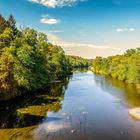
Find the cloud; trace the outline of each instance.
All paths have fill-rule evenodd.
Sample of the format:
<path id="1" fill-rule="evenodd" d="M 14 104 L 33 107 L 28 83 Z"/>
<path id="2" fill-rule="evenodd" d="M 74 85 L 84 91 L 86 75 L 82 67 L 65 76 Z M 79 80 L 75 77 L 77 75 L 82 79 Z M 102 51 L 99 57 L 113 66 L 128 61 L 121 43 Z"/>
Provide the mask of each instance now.
<path id="1" fill-rule="evenodd" d="M 81 56 L 81 57 L 93 59 L 94 58 L 97 56 L 107 57 L 110 56 L 120 54 L 121 54 L 126 50 L 121 50 L 117 49 L 119 50 L 114 50 L 112 46 L 112 49 L 110 46 L 110 49 L 105 48 L 103 49 L 94 48 L 86 47 L 62 47 L 66 54 L 68 55 L 72 55 Z"/>
<path id="2" fill-rule="evenodd" d="M 49 30 L 46 32 L 51 33 L 63 33 L 65 31 L 59 30 Z"/>
<path id="3" fill-rule="evenodd" d="M 98 45 L 86 43 L 82 43 L 68 42 L 61 41 L 60 44 L 58 41 L 57 45 L 64 47 L 68 47 L 66 48 L 71 47 L 69 48 L 76 47 L 85 47 L 97 49 L 103 49 L 101 50 L 107 49 L 120 50 L 122 49 L 115 47 L 114 47 L 107 45 Z"/>
<path id="4" fill-rule="evenodd" d="M 51 18 L 47 15 L 46 16 L 42 16 L 41 21 L 40 19 L 40 23 L 44 24 L 55 25 L 53 24 L 57 24 L 61 21 L 59 19 Z"/>
<path id="5" fill-rule="evenodd" d="M 52 33 L 50 33 L 46 31 L 42 32 L 45 33 L 46 33 L 49 41 L 56 45 L 61 46 L 65 48 L 70 48 L 75 47 L 73 48 L 78 47 L 85 47 L 99 49 L 109 49 L 118 50 L 122 50 L 120 48 L 107 45 L 98 45 L 87 43 L 82 43 L 72 42 L 64 41 L 56 35 L 55 35 Z"/>
<path id="6" fill-rule="evenodd" d="M 118 28 L 117 27 L 116 32 L 124 32 L 124 29 Z"/>
<path id="7" fill-rule="evenodd" d="M 122 50 L 120 48 L 107 45 L 97 45 L 88 43 L 84 43 L 70 42 L 64 41 L 62 40 L 57 36 L 53 34 L 49 33 L 47 33 L 48 40 L 54 44 L 57 45 L 67 48 L 76 47 L 85 47 L 99 49 L 109 49 L 118 50 Z"/>
<path id="8" fill-rule="evenodd" d="M 45 122 L 39 125 L 37 129 L 35 129 L 32 133 L 34 139 L 39 139 L 37 140 L 45 139 L 47 138 L 49 134 L 56 133 L 60 132 L 60 131 L 65 129 L 66 131 L 66 129 L 69 130 L 70 128 L 70 122 L 67 121 L 63 119 L 61 120 L 56 120 L 48 122 Z"/>
<path id="9" fill-rule="evenodd" d="M 46 6 L 52 8 L 61 7 L 68 6 L 72 6 L 78 2 L 83 2 L 87 0 L 27 0 L 34 3 L 42 4 L 40 5 Z"/>
<path id="10" fill-rule="evenodd" d="M 58 35 L 55 35 L 55 33 L 52 33 L 48 31 L 39 31 L 44 33 L 47 34 L 47 37 L 49 41 L 50 42 L 63 48 L 63 49 L 67 55 L 74 55 L 81 56 L 85 58 L 95 58 L 97 56 L 101 56 L 105 57 L 113 55 L 120 54 L 124 53 L 126 50 L 126 49 L 114 46 L 108 45 L 99 45 L 92 43 L 94 44 L 90 43 L 82 43 L 66 41 L 62 40 Z"/>
<path id="11" fill-rule="evenodd" d="M 71 42 L 62 40 L 62 39 L 55 35 L 51 33 L 47 33 L 49 32 L 45 33 L 47 34 L 48 40 L 52 43 L 56 45 L 61 46 L 67 55 L 74 55 L 81 56 L 85 58 L 95 58 L 97 56 L 101 56 L 105 57 L 109 56 L 123 53 L 125 50 L 122 48 L 117 47 L 109 45 L 98 45 L 89 43 L 85 43 Z"/>
<path id="12" fill-rule="evenodd" d="M 124 32 L 134 32 L 135 30 L 135 28 L 118 28 L 115 30 L 117 33 Z"/>
<path id="13" fill-rule="evenodd" d="M 132 32 L 136 30 L 133 28 L 129 28 L 129 31 L 133 31 Z"/>
<path id="14" fill-rule="evenodd" d="M 51 33 L 47 33 L 48 40 L 54 44 L 58 45 L 61 41 L 61 39 L 57 36 Z"/>
<path id="15" fill-rule="evenodd" d="M 54 31 L 56 30 L 52 31 L 47 30 L 49 31 L 46 30 L 44 31 L 41 30 L 38 32 L 41 32 L 47 35 L 48 40 L 52 43 L 57 45 L 57 43 L 62 41 L 58 36 L 54 34 L 55 32 L 58 33 L 60 32 L 56 32 L 60 30 L 58 30 Z"/>

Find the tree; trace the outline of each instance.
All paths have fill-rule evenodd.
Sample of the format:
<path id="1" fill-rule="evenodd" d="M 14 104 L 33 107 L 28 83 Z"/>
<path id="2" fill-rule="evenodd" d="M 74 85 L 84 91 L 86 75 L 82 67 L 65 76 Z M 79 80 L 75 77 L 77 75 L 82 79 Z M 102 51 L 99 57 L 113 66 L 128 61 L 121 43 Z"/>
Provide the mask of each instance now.
<path id="1" fill-rule="evenodd" d="M 124 55 L 119 55 L 113 56 L 106 58 L 100 58 L 98 57 L 93 61 L 92 70 L 97 73 L 109 75 L 122 81 L 126 81 L 127 83 L 131 83 L 137 85 L 135 86 L 140 87 L 140 48 L 136 48 L 138 49 L 130 49 L 125 52 Z"/>
<path id="2" fill-rule="evenodd" d="M 39 51 L 37 43 L 37 32 L 31 29 L 25 29 L 25 31 L 23 31 L 23 34 L 21 40 L 22 44 L 21 45 L 16 51 L 16 56 L 17 60 L 15 64 L 15 77 L 17 82 L 20 87 L 24 87 L 29 90 L 34 90 L 42 87 L 44 85 L 49 83 L 50 79 L 48 74 L 48 70 L 46 68 L 46 62 L 45 58 L 41 52 Z M 27 37 L 31 36 L 30 37 L 30 38 Z"/>
<path id="3" fill-rule="evenodd" d="M 2 54 L 0 58 L 0 92 L 1 92 L 10 96 L 15 96 L 17 92 L 17 83 L 14 78 L 14 59 L 12 55 L 11 56 L 12 47 L 8 48 L 6 48 L 4 52 Z"/>
<path id="4" fill-rule="evenodd" d="M 10 43 L 14 40 L 12 38 L 12 34 L 13 34 L 11 29 L 7 27 L 3 32 L 4 33 L 0 34 L 0 54 L 2 52 L 3 48 L 10 46 Z"/>
<path id="5" fill-rule="evenodd" d="M 87 59 L 81 58 L 83 57 L 76 56 L 72 56 L 68 55 L 67 58 L 74 69 L 75 68 L 79 68 L 77 67 L 81 68 L 84 67 L 88 67 L 90 65 L 91 61 Z"/>
<path id="6" fill-rule="evenodd" d="M 16 23 L 13 16 L 11 14 L 7 22 L 1 15 L 0 20 L 0 33 L 0 94 L 4 94 L 12 97 L 18 95 L 25 92 L 22 91 L 34 91 L 34 90 L 46 87 L 51 81 L 56 80 L 61 80 L 67 76 L 71 71 L 71 65 L 64 52 L 62 48 L 58 46 L 48 43 L 47 37 L 48 36 L 42 33 L 39 33 L 33 29 L 27 28 L 21 31 L 17 30 Z"/>
<path id="7" fill-rule="evenodd" d="M 8 27 L 12 30 L 13 34 L 12 33 L 12 38 L 15 39 L 19 32 L 16 26 L 16 22 L 13 16 L 11 15 L 10 15 L 7 21 L 7 23 Z"/>
<path id="8" fill-rule="evenodd" d="M 0 15 L 0 33 L 1 35 L 7 26 L 7 23 L 5 19 L 4 19 L 2 15 Z"/>

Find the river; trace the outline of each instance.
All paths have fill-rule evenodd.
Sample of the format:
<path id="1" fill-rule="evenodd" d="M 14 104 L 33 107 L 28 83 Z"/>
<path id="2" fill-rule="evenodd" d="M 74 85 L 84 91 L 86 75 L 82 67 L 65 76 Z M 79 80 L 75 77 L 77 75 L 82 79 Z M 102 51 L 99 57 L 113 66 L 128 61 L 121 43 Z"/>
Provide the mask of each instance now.
<path id="1" fill-rule="evenodd" d="M 22 101 L 14 103 L 9 102 L 9 103 L 0 106 L 0 140 L 140 140 L 140 121 L 136 119 L 129 115 L 128 110 L 131 108 L 140 106 L 140 92 L 132 86 L 111 78 L 93 74 L 91 71 L 76 71 L 68 80 L 68 78 L 62 83 L 54 83 L 51 88 L 49 92 L 37 93 L 35 97 L 28 98 L 24 98 Z"/>

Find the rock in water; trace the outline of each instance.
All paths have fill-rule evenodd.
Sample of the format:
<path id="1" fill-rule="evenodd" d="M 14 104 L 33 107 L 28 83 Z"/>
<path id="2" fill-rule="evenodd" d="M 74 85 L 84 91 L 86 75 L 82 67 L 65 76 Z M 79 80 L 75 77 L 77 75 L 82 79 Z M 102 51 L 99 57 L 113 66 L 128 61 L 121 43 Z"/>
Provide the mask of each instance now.
<path id="1" fill-rule="evenodd" d="M 140 107 L 136 108 L 134 108 L 129 110 L 129 114 L 135 118 L 140 120 Z"/>
<path id="2" fill-rule="evenodd" d="M 72 128 L 71 133 L 75 133 L 75 130 L 73 129 Z"/>

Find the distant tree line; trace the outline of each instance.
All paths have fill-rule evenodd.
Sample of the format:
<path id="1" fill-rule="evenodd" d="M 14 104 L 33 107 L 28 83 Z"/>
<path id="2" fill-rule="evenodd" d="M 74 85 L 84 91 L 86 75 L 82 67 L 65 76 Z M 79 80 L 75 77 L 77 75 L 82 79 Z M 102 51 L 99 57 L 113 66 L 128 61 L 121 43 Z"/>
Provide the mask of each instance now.
<path id="1" fill-rule="evenodd" d="M 137 86 L 137 88 L 140 88 L 140 48 L 136 48 L 138 49 L 130 49 L 128 50 L 122 55 L 111 56 L 107 58 L 97 57 L 96 58 L 93 62 L 92 67 L 93 72 L 101 74 L 108 75 L 112 76 L 112 77 L 120 80 L 129 83 L 133 84 Z"/>
<path id="2" fill-rule="evenodd" d="M 86 59 L 78 56 L 74 56 L 68 55 L 67 57 L 69 61 L 73 68 L 81 68 L 88 67 L 92 64 L 92 60 Z"/>
<path id="3" fill-rule="evenodd" d="M 0 16 L 0 94 L 6 94 L 11 96 L 12 97 L 18 95 L 23 91 L 33 91 L 37 89 L 41 88 L 47 85 L 52 81 L 62 79 L 71 73 L 72 69 L 72 67 L 68 58 L 66 57 L 62 48 L 58 46 L 52 44 L 48 42 L 46 34 L 40 33 L 34 30 L 35 29 L 26 28 L 22 30 L 19 30 L 16 26 L 16 22 L 13 16 L 11 14 L 8 19 L 7 21 L 1 14 Z"/>

